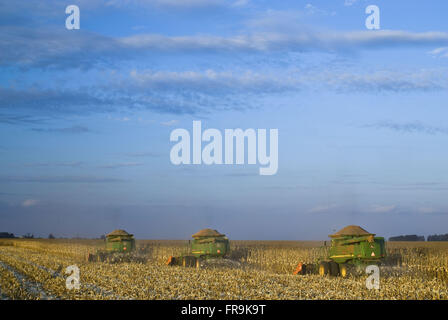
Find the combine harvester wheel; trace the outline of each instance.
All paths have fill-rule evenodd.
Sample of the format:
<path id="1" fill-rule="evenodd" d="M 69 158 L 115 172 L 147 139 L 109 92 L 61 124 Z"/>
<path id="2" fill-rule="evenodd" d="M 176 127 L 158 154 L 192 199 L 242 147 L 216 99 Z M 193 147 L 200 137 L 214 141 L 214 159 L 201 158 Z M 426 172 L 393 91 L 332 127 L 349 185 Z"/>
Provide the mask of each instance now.
<path id="1" fill-rule="evenodd" d="M 341 277 L 344 278 L 348 277 L 349 273 L 348 270 L 348 266 L 345 264 L 340 264 L 339 267 Z"/>
<path id="2" fill-rule="evenodd" d="M 329 267 L 329 263 L 326 261 L 321 261 L 319 265 L 319 274 L 320 276 L 324 276 L 328 275 L 330 270 Z"/>
<path id="3" fill-rule="evenodd" d="M 191 267 L 195 266 L 195 257 L 189 256 L 184 256 L 182 262 L 182 266 L 185 267 Z"/>
<path id="4" fill-rule="evenodd" d="M 201 266 L 203 259 L 201 258 L 196 258 L 195 265 L 198 270 L 199 268 L 200 270 Z"/>
<path id="5" fill-rule="evenodd" d="M 204 260 L 203 258 L 197 258 L 193 256 L 184 256 L 178 257 L 170 256 L 166 262 L 165 264 L 169 266 L 175 266 L 190 267 L 194 267 L 198 269 L 200 269 Z"/>
<path id="6" fill-rule="evenodd" d="M 88 253 L 86 260 L 88 262 L 94 262 L 98 260 L 96 259 L 98 259 L 96 255 L 92 253 Z"/>
<path id="7" fill-rule="evenodd" d="M 340 269 L 338 263 L 334 262 L 335 261 L 330 261 L 329 264 L 329 274 L 332 276 L 337 277 L 339 275 L 340 271 Z"/>

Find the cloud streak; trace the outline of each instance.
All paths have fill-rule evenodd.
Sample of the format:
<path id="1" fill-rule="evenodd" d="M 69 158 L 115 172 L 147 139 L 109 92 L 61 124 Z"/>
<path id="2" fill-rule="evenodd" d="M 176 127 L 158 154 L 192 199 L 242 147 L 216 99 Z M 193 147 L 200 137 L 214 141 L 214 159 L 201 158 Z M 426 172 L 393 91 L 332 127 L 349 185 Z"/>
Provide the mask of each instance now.
<path id="1" fill-rule="evenodd" d="M 417 121 L 416 122 L 400 123 L 385 121 L 386 122 L 381 122 L 374 124 L 363 126 L 367 128 L 387 129 L 398 132 L 405 133 L 419 133 L 431 135 L 435 135 L 439 134 L 446 135 L 448 134 L 448 128 L 428 125 L 422 123 Z"/>
<path id="2" fill-rule="evenodd" d="M 330 204 L 332 205 L 320 205 L 312 208 L 307 212 L 312 213 L 321 213 L 330 211 L 338 207 L 338 205 L 334 204 Z"/>
<path id="3" fill-rule="evenodd" d="M 229 7 L 240 6 L 245 5 L 246 1 L 236 1 L 214 0 L 129 0 L 125 1 L 119 0 L 111 0 L 106 2 L 106 6 L 112 6 L 120 8 L 131 5 L 139 7 L 158 7 L 172 9 L 193 9 L 216 8 L 224 8 Z"/>
<path id="4" fill-rule="evenodd" d="M 292 94 L 306 90 L 313 91 L 325 90 L 341 93 L 362 92 L 367 93 L 390 92 L 394 93 L 409 92 L 422 92 L 448 89 L 448 80 L 445 75 L 447 70 L 442 68 L 403 72 L 391 70 L 359 73 L 355 70 L 305 70 L 279 70 L 275 73 L 269 72 L 239 71 L 241 72 L 207 70 L 203 71 L 182 71 L 178 72 L 143 70 L 134 70 L 126 74 L 112 76 L 105 82 L 99 82 L 93 86 L 74 89 L 56 88 L 51 89 L 39 88 L 10 89 L 0 88 L 0 108 L 13 109 L 17 112 L 36 112 L 49 118 L 64 115 L 87 115 L 122 110 L 132 111 L 139 110 L 150 110 L 158 113 L 181 114 L 205 114 L 218 110 L 238 110 L 263 107 L 261 99 L 266 95 Z M 60 128 L 32 128 L 33 131 L 45 133 L 78 134 L 92 132 L 89 128 L 79 125 Z M 43 120 L 30 116 L 0 116 L 0 122 L 11 124 L 32 124 Z M 375 125 L 397 129 L 401 127 L 386 123 Z M 407 126 L 408 130 L 418 130 L 418 124 Z M 443 130 L 432 129 L 441 134 Z M 166 121 L 164 125 L 175 124 Z"/>
<path id="5" fill-rule="evenodd" d="M 86 176 L 0 176 L 0 183 L 109 183 L 124 182 L 125 180 L 113 178 L 104 177 Z"/>
<path id="6" fill-rule="evenodd" d="M 435 57 L 444 58 L 448 58 L 448 47 L 442 47 L 433 50 L 429 52 L 429 54 Z"/>
<path id="7" fill-rule="evenodd" d="M 63 162 L 45 163 L 30 163 L 24 165 L 27 167 L 70 167 L 74 168 L 77 167 L 81 167 L 83 164 L 84 163 L 79 161 L 77 162 Z"/>
<path id="8" fill-rule="evenodd" d="M 180 122 L 177 120 L 168 120 L 170 121 L 165 121 L 160 123 L 161 125 L 170 127 L 171 126 L 177 125 Z"/>
<path id="9" fill-rule="evenodd" d="M 371 207 L 367 210 L 367 211 L 371 213 L 389 213 L 394 211 L 398 208 L 397 207 L 396 205 L 375 205 Z"/>
<path id="10" fill-rule="evenodd" d="M 163 154 L 152 152 L 134 152 L 132 153 L 127 153 L 124 155 L 131 157 L 138 157 L 136 158 L 143 157 L 161 157 L 162 155 Z"/>
<path id="11" fill-rule="evenodd" d="M 345 0 L 344 2 L 344 6 L 351 6 L 355 4 L 357 4 L 355 3 L 359 0 Z"/>
<path id="12" fill-rule="evenodd" d="M 62 128 L 32 128 L 31 130 L 36 132 L 47 133 L 52 133 L 71 134 L 78 134 L 91 132 L 92 131 L 88 128 L 84 126 L 81 126 L 77 125 L 79 126 L 74 126 Z"/>
<path id="13" fill-rule="evenodd" d="M 98 168 L 108 169 L 112 169 L 130 167 L 141 166 L 145 163 L 135 162 L 129 162 L 125 163 L 121 163 L 111 164 L 106 165 L 98 166 Z"/>
<path id="14" fill-rule="evenodd" d="M 40 201 L 35 199 L 26 199 L 28 200 L 24 200 L 21 205 L 24 207 L 30 207 L 38 205 Z"/>
<path id="15" fill-rule="evenodd" d="M 442 44 L 448 44 L 448 32 L 423 32 L 419 33 L 403 31 L 382 30 L 375 32 L 363 31 L 341 32 L 314 32 L 310 31 L 295 35 L 284 33 L 268 33 L 248 35 L 240 35 L 227 37 L 209 36 L 193 36 L 171 37 L 150 34 L 136 35 L 117 39 L 118 43 L 128 48 L 152 50 L 173 51 L 192 51 L 201 50 L 224 51 L 290 51 L 329 50 L 387 48 L 385 47 L 424 46 Z"/>
<path id="16" fill-rule="evenodd" d="M 153 53 L 185 54 L 189 52 L 205 52 L 217 54 L 257 52 L 262 53 L 298 51 L 296 52 L 319 51 L 329 52 L 351 50 L 431 46 L 444 47 L 448 45 L 448 32 L 416 32 L 383 30 L 375 31 L 327 32 L 305 31 L 296 34 L 272 32 L 249 33 L 223 37 L 211 35 L 168 36 L 157 34 L 138 34 L 125 37 L 111 37 L 81 30 L 75 33 L 68 34 L 62 30 L 46 28 L 36 29 L 21 27 L 2 26 L 0 30 L 0 65 L 7 66 L 15 65 L 22 67 L 87 68 L 103 64 L 111 64 L 125 60 L 144 58 Z"/>
<path id="17" fill-rule="evenodd" d="M 48 120 L 48 118 L 42 118 L 26 115 L 20 115 L 4 114 L 0 114 L 0 123 L 6 124 L 17 125 L 17 124 L 24 125 L 35 124 L 39 124 Z M 0 97 L 1 95 L 1 88 L 0 90 Z"/>

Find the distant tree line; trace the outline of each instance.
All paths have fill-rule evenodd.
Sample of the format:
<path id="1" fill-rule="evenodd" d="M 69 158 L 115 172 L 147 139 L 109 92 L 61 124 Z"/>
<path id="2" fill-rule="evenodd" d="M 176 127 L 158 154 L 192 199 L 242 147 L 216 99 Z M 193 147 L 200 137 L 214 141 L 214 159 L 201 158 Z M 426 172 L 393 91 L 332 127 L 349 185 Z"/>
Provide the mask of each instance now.
<path id="1" fill-rule="evenodd" d="M 397 236 L 391 237 L 390 236 L 389 241 L 425 241 L 425 237 L 424 236 L 412 235 L 399 235 L 401 236 Z"/>
<path id="2" fill-rule="evenodd" d="M 391 237 L 390 236 L 389 241 L 425 241 L 425 237 L 424 236 L 412 235 L 399 235 L 401 236 L 397 236 Z M 440 235 L 430 235 L 427 237 L 427 241 L 448 241 L 448 234 L 444 234 Z"/>
<path id="3" fill-rule="evenodd" d="M 0 238 L 16 238 L 16 236 L 12 233 L 4 232 L 0 232 Z M 33 239 L 35 238 L 34 234 L 29 233 L 25 233 L 27 234 L 22 235 L 22 238 L 29 239 Z M 53 234 L 49 234 L 48 239 L 55 239 L 55 236 Z"/>
<path id="4" fill-rule="evenodd" d="M 428 236 L 428 241 L 448 241 L 448 234 L 445 234 L 441 235 L 432 235 Z"/>
<path id="5" fill-rule="evenodd" d="M 4 232 L 0 232 L 0 238 L 15 238 L 14 234 L 12 233 Z"/>

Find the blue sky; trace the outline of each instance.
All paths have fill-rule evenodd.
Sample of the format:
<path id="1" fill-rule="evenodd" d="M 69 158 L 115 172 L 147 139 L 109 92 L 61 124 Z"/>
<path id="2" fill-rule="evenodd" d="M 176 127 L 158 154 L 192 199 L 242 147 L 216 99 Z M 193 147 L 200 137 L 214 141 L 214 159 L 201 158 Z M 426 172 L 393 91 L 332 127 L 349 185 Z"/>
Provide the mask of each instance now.
<path id="1" fill-rule="evenodd" d="M 448 233 L 448 174 L 446 170 L 448 127 L 446 122 L 448 94 L 448 24 L 445 17 L 448 7 L 445 1 L 371 1 L 357 0 L 308 1 L 198 0 L 152 0 L 94 1 L 0 1 L 0 229 L 20 235 L 29 232 L 39 235 L 76 236 L 94 237 L 116 228 L 123 228 L 141 238 L 186 238 L 202 227 L 213 227 L 235 239 L 325 239 L 328 234 L 349 224 L 357 224 L 380 235 Z M 169 159 L 171 131 L 177 128 L 192 130 L 192 120 L 201 120 L 203 128 L 275 128 L 279 130 L 279 170 L 275 176 L 259 176 L 258 165 L 208 166 L 174 166 Z M 65 6 L 77 4 L 81 11 L 80 30 L 66 30 Z M 373 3 L 380 8 L 381 30 L 367 30 L 365 8 Z"/>

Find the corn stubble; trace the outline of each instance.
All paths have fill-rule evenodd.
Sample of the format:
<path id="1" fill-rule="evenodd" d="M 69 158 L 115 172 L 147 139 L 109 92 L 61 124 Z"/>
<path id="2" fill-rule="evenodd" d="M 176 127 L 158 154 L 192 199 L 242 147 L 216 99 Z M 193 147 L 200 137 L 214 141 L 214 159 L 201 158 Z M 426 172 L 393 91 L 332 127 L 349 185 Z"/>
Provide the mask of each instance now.
<path id="1" fill-rule="evenodd" d="M 182 254 L 186 243 L 182 241 L 137 241 L 137 246 L 148 245 L 152 248 L 146 263 L 87 263 L 84 258 L 88 252 L 102 247 L 103 242 L 92 240 L 0 240 L 0 298 L 5 299 L 272 299 L 448 299 L 448 243 L 388 243 L 388 253 L 402 255 L 402 267 L 381 267 L 380 290 L 368 290 L 365 284 L 367 275 L 353 276 L 345 279 L 315 275 L 294 276 L 292 272 L 299 261 L 310 264 L 326 254 L 321 242 L 232 241 L 232 259 L 239 263 L 199 269 L 166 266 L 164 263 L 169 256 Z M 80 288 L 76 290 L 67 290 L 65 268 L 76 264 L 80 270 Z"/>

